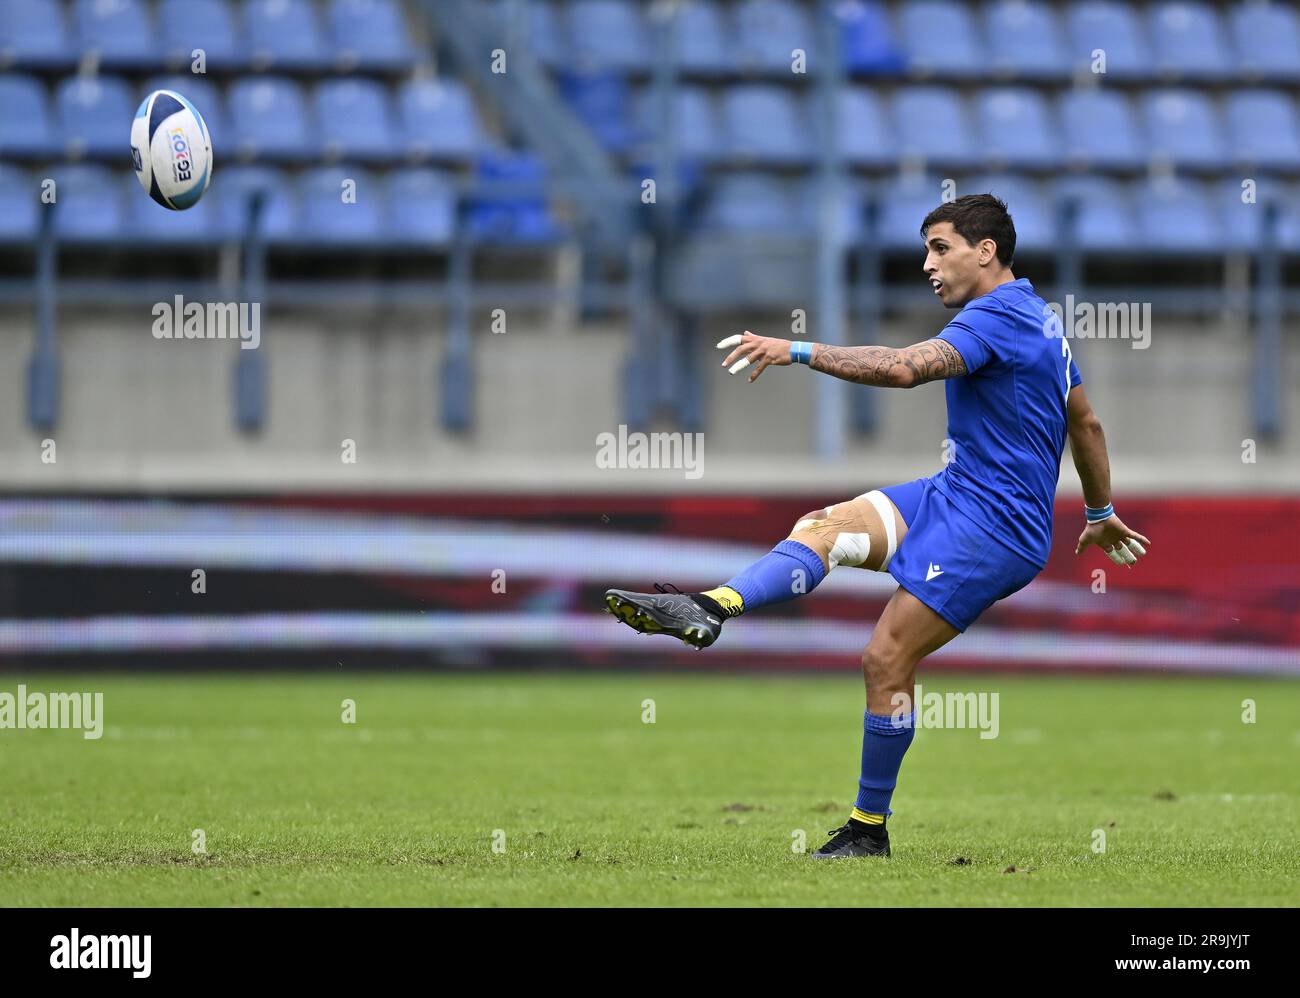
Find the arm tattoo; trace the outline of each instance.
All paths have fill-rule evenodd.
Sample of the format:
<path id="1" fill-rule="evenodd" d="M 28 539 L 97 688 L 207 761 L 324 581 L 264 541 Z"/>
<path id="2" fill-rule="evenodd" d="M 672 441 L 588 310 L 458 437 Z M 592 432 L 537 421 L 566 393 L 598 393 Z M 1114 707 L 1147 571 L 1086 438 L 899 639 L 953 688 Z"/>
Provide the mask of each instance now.
<path id="1" fill-rule="evenodd" d="M 816 343 L 810 365 L 814 369 L 854 383 L 888 387 L 911 387 L 935 380 L 964 376 L 967 372 L 963 359 L 957 350 L 946 340 L 935 338 L 900 349 L 875 346 L 835 346 Z"/>

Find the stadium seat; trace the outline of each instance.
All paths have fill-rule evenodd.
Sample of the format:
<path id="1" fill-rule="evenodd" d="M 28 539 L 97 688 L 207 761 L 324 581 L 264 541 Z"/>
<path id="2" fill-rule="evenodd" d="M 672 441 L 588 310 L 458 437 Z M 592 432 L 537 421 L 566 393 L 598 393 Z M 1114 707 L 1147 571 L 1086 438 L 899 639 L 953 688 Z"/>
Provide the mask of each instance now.
<path id="1" fill-rule="evenodd" d="M 554 5 L 548 0 L 507 0 L 503 5 L 506 12 L 522 19 L 529 48 L 536 59 L 544 66 L 557 67 L 567 65 L 571 46 L 566 29 Z"/>
<path id="2" fill-rule="evenodd" d="M 196 204 L 182 211 L 173 211 L 158 204 L 142 190 L 134 174 L 123 177 L 127 209 L 126 222 L 133 236 L 141 242 L 200 247 L 217 242 L 221 235 L 219 210 L 216 198 L 211 196 L 211 188 Z"/>
<path id="3" fill-rule="evenodd" d="M 318 134 L 309 126 L 306 105 L 301 88 L 292 80 L 274 77 L 248 77 L 235 80 L 229 91 L 229 107 L 239 156 L 244 158 L 278 160 L 315 159 L 319 152 L 312 138 Z"/>
<path id="4" fill-rule="evenodd" d="M 1090 72 L 1095 60 L 1094 52 L 1105 52 L 1105 77 L 1134 79 L 1149 78 L 1152 74 L 1152 61 L 1144 30 L 1132 6 L 1113 0 L 1087 0 L 1069 6 L 1067 13 L 1067 42 L 1072 72 Z"/>
<path id="5" fill-rule="evenodd" d="M 60 145 L 52 126 L 53 116 L 50 112 L 45 88 L 39 80 L 18 74 L 0 75 L 0 157 L 7 159 L 24 158 L 50 158 L 62 155 L 64 151 Z"/>
<path id="6" fill-rule="evenodd" d="M 1065 154 L 1070 165 L 1094 169 L 1138 169 L 1146 164 L 1145 146 L 1139 139 L 1129 98 L 1119 92 L 1097 88 L 1069 90 L 1061 99 L 1059 107 Z"/>
<path id="7" fill-rule="evenodd" d="M 816 40 L 814 27 L 804 8 L 790 0 L 741 0 L 734 10 L 735 33 L 730 45 L 737 53 L 737 66 L 742 70 L 783 75 L 791 74 L 794 50 L 801 49 L 806 53 L 806 66 L 813 67 Z"/>
<path id="8" fill-rule="evenodd" d="M 367 170 L 350 165 L 346 167 L 323 167 L 306 171 L 299 180 L 300 204 L 300 232 L 304 243 L 314 246 L 371 246 L 382 243 L 385 233 L 388 204 L 386 186 Z M 348 191 L 354 192 L 355 201 L 344 201 L 343 194 Z"/>
<path id="9" fill-rule="evenodd" d="M 180 93 L 190 101 L 202 116 L 209 133 L 214 151 L 230 148 L 227 143 L 234 134 L 229 121 L 224 98 L 218 88 L 208 77 L 191 74 L 177 74 L 152 78 L 137 90 L 137 104 L 153 91 L 165 89 Z"/>
<path id="10" fill-rule="evenodd" d="M 980 149 L 996 166 L 1028 169 L 1043 169 L 1059 166 L 1062 161 L 1062 145 L 1045 100 L 1038 91 L 1025 88 L 996 88 L 980 92 L 976 100 L 977 115 L 980 128 Z"/>
<path id="11" fill-rule="evenodd" d="M 711 76 L 733 71 L 735 67 L 731 43 L 730 27 L 725 23 L 723 9 L 709 0 L 689 0 L 676 9 L 673 25 L 675 52 L 679 71 L 688 75 Z"/>
<path id="12" fill-rule="evenodd" d="M 71 243 L 89 243 L 120 242 L 126 234 L 123 215 L 123 177 L 121 171 L 88 164 L 61 166 L 52 173 L 56 184 L 55 227 L 61 241 Z M 135 194 L 147 199 L 133 175 L 128 178 L 136 187 Z"/>
<path id="13" fill-rule="evenodd" d="M 28 244 L 37 236 L 40 186 L 40 178 L 15 166 L 0 163 L 0 244 Z"/>
<path id="14" fill-rule="evenodd" d="M 232 166 L 219 171 L 220 182 L 205 196 L 205 200 L 215 194 L 219 218 L 218 227 L 223 238 L 237 240 L 243 238 L 246 230 L 250 195 L 260 190 L 265 198 L 259 224 L 260 235 L 270 243 L 284 243 L 296 239 L 299 225 L 299 209 L 296 185 L 278 169 L 262 166 Z"/>
<path id="15" fill-rule="evenodd" d="M 1215 12 L 1207 4 L 1178 1 L 1158 4 L 1149 13 L 1151 39 L 1156 68 L 1163 77 L 1182 80 L 1221 79 L 1231 75 L 1233 68 L 1225 41 L 1226 33 Z"/>
<path id="16" fill-rule="evenodd" d="M 707 192 L 701 225 L 703 229 L 748 234 L 792 234 L 801 229 L 806 230 L 815 223 L 816 215 L 801 211 L 798 191 L 790 179 L 755 173 L 737 172 L 719 176 Z"/>
<path id="17" fill-rule="evenodd" d="M 967 5 L 956 0 L 917 0 L 902 5 L 898 13 L 902 45 L 906 54 L 908 70 L 917 76 L 978 77 L 988 71 L 979 29 Z"/>
<path id="18" fill-rule="evenodd" d="M 814 147 L 807 116 L 801 110 L 801 97 L 786 87 L 773 84 L 745 84 L 728 88 L 723 97 L 723 118 L 729 156 L 737 160 L 768 165 L 792 165 L 810 163 L 814 157 Z"/>
<path id="19" fill-rule="evenodd" d="M 895 36 L 892 22 L 886 9 L 878 0 L 847 0 L 836 5 L 835 12 L 839 22 L 843 63 L 846 72 L 857 75 L 899 75 L 906 67 L 906 56 Z"/>
<path id="20" fill-rule="evenodd" d="M 390 205 L 399 209 L 390 211 L 388 221 L 388 238 L 396 243 L 416 247 L 433 247 L 450 245 L 455 235 L 457 212 L 457 195 L 455 179 L 432 169 L 402 169 L 392 172 L 389 181 Z"/>
<path id="21" fill-rule="evenodd" d="M 74 159 L 83 156 L 112 158 L 118 161 L 129 160 L 129 123 L 133 118 L 138 102 L 132 100 L 131 92 L 124 81 L 115 77 L 88 77 L 76 76 L 65 79 L 58 85 L 55 101 L 58 113 L 59 131 L 65 142 L 66 156 Z"/>
<path id="22" fill-rule="evenodd" d="M 571 0 L 567 10 L 567 27 L 572 46 L 572 61 L 579 71 L 610 69 L 626 72 L 645 72 L 653 65 L 652 41 L 639 4 L 627 0 Z"/>
<path id="23" fill-rule="evenodd" d="M 245 64 L 244 43 L 237 30 L 232 8 L 226 0 L 162 0 L 159 6 L 159 26 L 160 48 L 168 65 L 175 69 L 189 69 L 195 50 L 203 50 L 207 70 L 228 70 Z"/>
<path id="24" fill-rule="evenodd" d="M 78 62 L 78 53 L 70 38 L 65 20 L 63 5 L 55 0 L 16 0 L 0 5 L 0 71 L 12 68 L 39 70 L 70 68 Z"/>
<path id="25" fill-rule="evenodd" d="M 1217 114 L 1206 95 L 1195 91 L 1175 89 L 1159 89 L 1146 92 L 1143 99 L 1149 155 L 1154 162 L 1166 162 L 1180 167 L 1211 170 L 1224 168 L 1227 164 L 1227 152 Z"/>
<path id="26" fill-rule="evenodd" d="M 469 93 L 458 80 L 447 78 L 415 80 L 403 86 L 398 95 L 398 110 L 400 142 L 407 155 L 415 159 L 468 160 L 476 155 L 482 145 L 482 133 L 476 108 Z"/>
<path id="27" fill-rule="evenodd" d="M 1300 78 L 1300 15 L 1283 4 L 1245 3 L 1233 5 L 1229 15 L 1239 71 L 1244 77 L 1294 81 Z"/>
<path id="28" fill-rule="evenodd" d="M 1115 252 L 1132 251 L 1138 243 L 1138 228 L 1132 203 L 1126 186 L 1113 180 L 1094 176 L 1069 177 L 1055 184 L 1050 196 L 1054 211 L 1059 210 L 1065 198 L 1072 199 L 1077 207 L 1074 236 L 1079 247 L 1086 251 Z"/>
<path id="29" fill-rule="evenodd" d="M 961 166 L 973 165 L 980 160 L 973 140 L 968 117 L 956 92 L 947 88 L 923 86 L 903 88 L 895 92 L 893 99 L 893 120 L 899 141 L 898 152 L 903 159 L 926 164 L 933 162 Z"/>
<path id="30" fill-rule="evenodd" d="M 1278 207 L 1278 222 L 1275 237 L 1277 247 L 1293 251 L 1300 248 L 1300 212 L 1297 208 L 1296 192 L 1277 177 L 1252 178 L 1253 188 L 1247 201 L 1242 178 L 1230 177 L 1216 185 L 1215 201 L 1219 211 L 1226 246 L 1234 250 L 1252 252 L 1261 248 L 1266 206 L 1270 201 Z"/>
<path id="31" fill-rule="evenodd" d="M 564 232 L 550 215 L 546 201 L 545 171 L 540 160 L 535 155 L 504 150 L 486 153 L 479 158 L 476 171 L 478 180 L 484 185 L 472 191 L 466 201 L 464 224 L 466 235 L 475 242 L 522 245 L 553 243 L 564 236 Z M 493 189 L 494 184 L 505 184 L 509 190 Z"/>
<path id="32" fill-rule="evenodd" d="M 879 96 L 868 87 L 846 86 L 838 93 L 838 137 L 840 152 L 846 163 L 858 166 L 881 167 L 891 164 L 895 161 L 897 144 L 891 133 L 887 114 Z"/>
<path id="33" fill-rule="evenodd" d="M 1046 198 L 1041 183 L 1025 176 L 1014 174 L 995 174 L 979 176 L 959 181 L 957 187 L 957 195 L 990 193 L 1003 200 L 1007 205 L 1015 226 L 1017 239 L 1016 254 L 1048 251 L 1057 244 L 1058 222 L 1055 205 Z"/>
<path id="34" fill-rule="evenodd" d="M 678 87 L 671 116 L 676 130 L 675 139 L 677 156 L 710 163 L 724 157 L 727 153 L 716 103 L 708 90 L 698 86 L 685 85 Z M 637 118 L 643 134 L 651 136 L 658 134 L 660 123 L 660 113 L 653 88 L 648 86 L 637 98 Z"/>
<path id="35" fill-rule="evenodd" d="M 1300 170 L 1300 137 L 1295 104 L 1285 92 L 1266 90 L 1244 90 L 1230 93 L 1226 99 L 1226 119 L 1228 123 L 1230 155 L 1233 161 L 1245 166 L 1293 172 Z"/>
<path id="36" fill-rule="evenodd" d="M 1148 249 L 1165 253 L 1202 253 L 1218 251 L 1222 248 L 1224 237 L 1218 218 L 1217 209 L 1201 183 L 1180 178 L 1162 177 L 1145 182 L 1138 190 L 1137 204 L 1141 244 Z"/>
<path id="37" fill-rule="evenodd" d="M 556 76 L 560 91 L 568 105 L 606 149 L 619 155 L 627 151 L 636 143 L 637 129 L 631 122 L 633 114 L 627 79 L 615 69 L 592 71 L 562 71 Z"/>
<path id="38" fill-rule="evenodd" d="M 989 66 L 994 74 L 1033 79 L 1053 79 L 1068 76 L 1071 68 L 1061 27 L 1053 10 L 1045 3 L 1034 0 L 999 0 L 988 8 L 985 23 L 985 36 L 988 42 Z"/>
<path id="39" fill-rule="evenodd" d="M 403 16 L 394 0 L 332 0 L 328 9 L 329 34 L 338 67 L 345 71 L 359 70 L 363 72 L 394 72 L 409 69 L 414 63 L 414 51 Z"/>
<path id="40" fill-rule="evenodd" d="M 325 158 L 372 162 L 381 162 L 395 159 L 399 154 L 399 143 L 390 108 L 388 89 L 373 80 L 346 78 L 323 80 L 316 86 L 314 97 L 314 114 L 321 127 L 320 141 Z"/>
<path id="41" fill-rule="evenodd" d="M 77 0 L 75 12 L 78 39 L 83 54 L 95 53 L 101 68 L 113 70 L 160 66 L 162 62 L 150 12 L 140 0 Z"/>
<path id="42" fill-rule="evenodd" d="M 273 69 L 280 72 L 297 70 L 320 71 L 329 69 L 334 57 L 326 45 L 312 4 L 305 0 L 249 0 L 243 7 L 250 54 L 250 64 L 256 69 Z"/>
<path id="43" fill-rule="evenodd" d="M 868 187 L 868 197 L 875 201 L 877 209 L 876 231 L 878 243 L 885 249 L 897 251 L 903 250 L 923 256 L 924 250 L 920 230 L 921 223 L 927 214 L 941 203 L 943 192 L 941 178 L 929 175 L 908 173 Z"/>

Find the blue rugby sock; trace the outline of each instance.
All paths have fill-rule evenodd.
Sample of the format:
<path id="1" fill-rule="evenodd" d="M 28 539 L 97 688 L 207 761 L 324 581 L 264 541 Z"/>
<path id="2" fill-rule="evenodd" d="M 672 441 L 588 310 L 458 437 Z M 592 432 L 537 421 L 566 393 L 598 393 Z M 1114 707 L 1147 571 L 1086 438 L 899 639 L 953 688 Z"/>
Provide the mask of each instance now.
<path id="1" fill-rule="evenodd" d="M 773 550 L 724 584 L 741 595 L 746 612 L 763 605 L 785 601 L 809 592 L 825 578 L 826 570 L 819 555 L 809 547 L 797 541 L 785 540 L 776 545 Z"/>
<path id="2" fill-rule="evenodd" d="M 897 726 L 892 715 L 877 715 L 864 711 L 864 729 L 859 786 L 856 807 L 865 813 L 889 816 L 892 812 L 889 806 L 903 758 L 914 737 L 916 713 L 914 709 L 911 714 L 899 718 Z"/>

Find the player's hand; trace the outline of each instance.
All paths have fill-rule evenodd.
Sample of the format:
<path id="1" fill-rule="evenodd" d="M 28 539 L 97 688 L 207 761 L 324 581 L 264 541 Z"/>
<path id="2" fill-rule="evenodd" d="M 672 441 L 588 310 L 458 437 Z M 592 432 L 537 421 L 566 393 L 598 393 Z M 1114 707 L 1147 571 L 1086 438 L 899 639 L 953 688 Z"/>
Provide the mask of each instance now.
<path id="1" fill-rule="evenodd" d="M 718 342 L 717 349 L 733 348 L 721 365 L 728 368 L 731 375 L 753 365 L 754 369 L 748 380 L 753 383 L 768 365 L 787 366 L 791 364 L 791 340 L 756 335 L 747 330 L 743 333 L 730 336 Z"/>
<path id="2" fill-rule="evenodd" d="M 1130 567 L 1142 556 L 1146 554 L 1146 547 L 1151 543 L 1148 538 L 1130 529 L 1117 516 L 1113 515 L 1104 520 L 1088 524 L 1080 536 L 1076 548 L 1076 555 L 1080 553 L 1091 543 L 1100 547 L 1115 564 Z"/>

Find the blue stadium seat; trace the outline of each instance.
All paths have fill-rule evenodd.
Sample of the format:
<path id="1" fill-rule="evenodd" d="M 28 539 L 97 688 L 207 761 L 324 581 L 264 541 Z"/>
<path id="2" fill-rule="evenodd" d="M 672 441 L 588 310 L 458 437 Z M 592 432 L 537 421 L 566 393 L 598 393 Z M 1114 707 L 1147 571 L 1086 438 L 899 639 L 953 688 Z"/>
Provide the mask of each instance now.
<path id="1" fill-rule="evenodd" d="M 232 7 L 226 0 L 161 0 L 159 7 L 159 45 L 167 64 L 175 68 L 190 68 L 194 50 L 202 49 L 207 70 L 228 70 L 245 64 L 244 44 L 237 29 Z"/>
<path id="2" fill-rule="evenodd" d="M 77 77 L 65 78 L 58 86 L 55 99 L 59 121 L 59 131 L 65 142 L 66 153 L 71 159 L 83 156 L 112 158 L 122 162 L 129 162 L 129 126 L 138 103 L 132 100 L 131 92 L 124 80 L 114 77 Z"/>
<path id="3" fill-rule="evenodd" d="M 314 158 L 320 153 L 313 138 L 316 133 L 309 126 L 306 106 L 301 87 L 292 80 L 274 77 L 247 77 L 235 80 L 229 91 L 229 108 L 235 136 L 237 155 L 247 158 L 294 161 Z"/>
<path id="4" fill-rule="evenodd" d="M 329 31 L 338 66 L 345 71 L 358 70 L 365 72 L 391 72 L 409 69 L 414 63 L 414 51 L 403 16 L 394 0 L 332 0 L 328 10 Z"/>
<path id="5" fill-rule="evenodd" d="M 134 175 L 129 175 L 123 179 L 127 209 L 126 223 L 133 236 L 143 242 L 198 247 L 215 243 L 220 237 L 220 211 L 211 187 L 196 204 L 182 211 L 169 210 L 153 201 L 142 188 Z"/>
<path id="6" fill-rule="evenodd" d="M 1294 172 L 1300 169 L 1300 130 L 1297 123 L 1296 106 L 1290 97 L 1281 91 L 1261 90 L 1244 90 L 1230 93 L 1226 101 L 1226 118 L 1228 123 L 1230 156 L 1234 161 L 1245 166 Z"/>
<path id="7" fill-rule="evenodd" d="M 895 162 L 897 145 L 891 133 L 887 114 L 879 96 L 868 87 L 846 86 L 838 93 L 838 137 L 840 152 L 846 162 L 853 165 L 879 167 Z"/>
<path id="8" fill-rule="evenodd" d="M 676 132 L 674 137 L 677 155 L 686 159 L 714 162 L 727 154 L 722 127 L 716 102 L 708 90 L 698 86 L 684 85 L 677 89 L 671 116 Z M 659 133 L 660 116 L 653 88 L 646 88 L 637 99 L 637 118 L 643 134 L 652 136 Z"/>
<path id="9" fill-rule="evenodd" d="M 988 69 L 979 29 L 967 4 L 952 0 L 917 0 L 902 5 L 898 15 L 902 44 L 906 53 L 908 70 L 917 75 L 940 75 L 966 78 L 984 75 Z"/>
<path id="10" fill-rule="evenodd" d="M 704 229 L 737 233 L 792 234 L 815 223 L 816 216 L 799 210 L 799 195 L 789 179 L 760 174 L 740 172 L 720 175 L 709 190 L 701 222 Z"/>
<path id="11" fill-rule="evenodd" d="M 16 0 L 0 5 L 0 70 L 12 68 L 25 69 L 54 69 L 69 68 L 77 63 L 78 53 L 68 34 L 63 5 L 55 0 Z"/>
<path id="12" fill-rule="evenodd" d="M 1216 14 L 1207 4 L 1178 1 L 1159 4 L 1150 11 L 1150 32 L 1157 71 L 1166 78 L 1187 79 L 1222 79 L 1232 74 L 1233 68 L 1225 41 L 1226 33 Z"/>
<path id="13" fill-rule="evenodd" d="M 0 244 L 18 244 L 29 243 L 38 233 L 38 222 L 40 178 L 14 166 L 0 163 Z"/>
<path id="14" fill-rule="evenodd" d="M 976 164 L 980 159 L 974 143 L 968 118 L 956 91 L 940 87 L 920 86 L 899 89 L 893 97 L 893 114 L 896 134 L 899 139 L 898 154 L 904 159 L 964 166 Z"/>
<path id="15" fill-rule="evenodd" d="M 208 77 L 194 74 L 175 74 L 151 78 L 137 91 L 137 104 L 153 91 L 163 89 L 175 91 L 186 97 L 202 116 L 209 133 L 214 152 L 233 148 L 233 132 L 226 109 L 225 101 L 217 87 Z"/>
<path id="16" fill-rule="evenodd" d="M 313 5 L 306 0 L 249 0 L 243 7 L 248 38 L 251 65 L 257 69 L 322 71 L 330 67 L 334 57 L 326 45 Z"/>
<path id="17" fill-rule="evenodd" d="M 1277 246 L 1292 251 L 1300 248 L 1300 212 L 1297 208 L 1296 192 L 1277 177 L 1250 178 L 1255 182 L 1250 201 L 1244 200 L 1243 180 L 1237 177 L 1230 177 L 1216 185 L 1215 200 L 1223 227 L 1224 242 L 1229 249 L 1249 252 L 1261 248 L 1266 204 L 1271 201 L 1278 206 L 1278 226 L 1275 237 Z"/>
<path id="18" fill-rule="evenodd" d="M 560 91 L 568 105 L 606 149 L 619 155 L 627 151 L 637 142 L 638 135 L 636 127 L 630 123 L 632 117 L 631 98 L 626 77 L 615 69 L 586 71 L 560 71 L 556 77 Z"/>
<path id="19" fill-rule="evenodd" d="M 804 8 L 790 0 L 743 0 L 734 10 L 735 34 L 730 46 L 737 52 L 737 67 L 746 70 L 790 76 L 794 50 L 801 49 L 807 54 L 806 64 L 809 70 L 815 65 L 814 58 L 816 40 L 814 27 Z"/>
<path id="20" fill-rule="evenodd" d="M 1150 180 L 1139 187 L 1137 202 L 1141 243 L 1148 249 L 1166 253 L 1201 253 L 1220 251 L 1225 237 L 1219 222 L 1217 210 L 1202 184 L 1184 179 L 1163 177 Z"/>
<path id="21" fill-rule="evenodd" d="M 480 156 L 477 165 L 477 178 L 488 186 L 473 191 L 467 199 L 464 225 L 467 236 L 477 242 L 522 245 L 551 244 L 564 237 L 565 233 L 551 216 L 547 206 L 544 167 L 536 155 L 499 150 Z M 515 189 L 495 190 L 490 187 L 494 183 L 509 185 Z"/>
<path id="22" fill-rule="evenodd" d="M 723 8 L 708 0 L 690 0 L 677 8 L 673 26 L 675 53 L 679 70 L 684 74 L 709 76 L 731 72 L 734 68 L 730 28 L 724 20 Z"/>
<path id="23" fill-rule="evenodd" d="M 449 246 L 455 235 L 457 211 L 457 196 L 455 179 L 432 169 L 402 169 L 392 172 L 389 181 L 389 201 L 388 238 L 395 243 L 417 247 Z"/>
<path id="24" fill-rule="evenodd" d="M 627 72 L 644 72 L 653 65 L 652 41 L 639 5 L 628 0 L 571 0 L 568 9 L 568 34 L 571 39 L 574 65 L 580 70 L 612 69 Z"/>
<path id="25" fill-rule="evenodd" d="M 906 66 L 906 55 L 895 37 L 892 22 L 886 9 L 878 0 L 846 0 L 835 6 L 835 13 L 839 21 L 842 57 L 845 70 L 850 74 L 891 76 L 901 74 Z"/>
<path id="26" fill-rule="evenodd" d="M 97 243 L 121 240 L 126 231 L 123 214 L 123 178 L 122 171 L 86 164 L 58 167 L 53 173 L 56 189 L 55 226 L 61 241 L 72 243 Z M 136 193 L 148 200 L 133 175 L 128 178 L 136 187 Z"/>
<path id="27" fill-rule="evenodd" d="M 6 159 L 23 158 L 50 158 L 61 155 L 63 150 L 56 135 L 45 89 L 39 80 L 18 74 L 0 75 L 0 156 Z"/>
<path id="28" fill-rule="evenodd" d="M 162 62 L 149 11 L 140 0 L 76 0 L 75 16 L 82 53 L 96 52 L 102 69 L 124 69 L 159 66 Z"/>
<path id="29" fill-rule="evenodd" d="M 414 158 L 429 158 L 443 160 L 469 160 L 476 155 L 482 144 L 482 133 L 476 108 L 469 93 L 459 81 L 449 78 L 416 80 L 403 86 L 398 95 L 398 111 L 401 142 L 408 155 Z"/>
<path id="30" fill-rule="evenodd" d="M 979 93 L 976 104 L 981 136 L 980 148 L 989 159 L 1000 167 L 1009 166 L 1014 168 L 1041 169 L 1059 166 L 1062 161 L 1062 144 L 1043 96 L 1036 90 L 1009 87 L 985 90 Z"/>
<path id="31" fill-rule="evenodd" d="M 1227 153 L 1217 113 L 1206 96 L 1196 91 L 1173 89 L 1159 89 L 1146 92 L 1143 98 L 1149 154 L 1153 161 L 1166 161 L 1177 166 L 1195 169 L 1221 169 L 1227 166 Z"/>
<path id="32" fill-rule="evenodd" d="M 571 42 L 555 6 L 547 0 L 517 0 L 519 15 L 524 19 L 529 49 L 538 61 L 545 66 L 554 67 L 566 65 L 570 56 Z"/>
<path id="33" fill-rule="evenodd" d="M 386 186 L 367 170 L 351 165 L 345 167 L 326 167 L 309 170 L 300 177 L 301 233 L 305 243 L 315 246 L 373 246 L 383 242 L 388 211 Z M 355 201 L 344 201 L 343 196 L 349 190 L 355 193 Z"/>
<path id="34" fill-rule="evenodd" d="M 793 165 L 810 163 L 814 157 L 814 145 L 807 116 L 800 110 L 800 97 L 786 87 L 773 84 L 745 84 L 728 88 L 723 99 L 723 112 L 729 156 L 738 160 L 768 165 Z"/>
<path id="35" fill-rule="evenodd" d="M 1056 246 L 1058 228 L 1055 207 L 1045 196 L 1041 183 L 1025 176 L 1013 174 L 980 175 L 957 183 L 957 194 L 961 196 L 972 194 L 991 193 L 1005 202 L 1012 217 L 1017 237 L 1017 257 L 1022 253 L 1042 252 Z"/>
<path id="36" fill-rule="evenodd" d="M 1045 3 L 1034 0 L 999 0 L 988 7 L 985 23 L 985 34 L 988 44 L 990 67 L 995 74 L 1034 79 L 1053 79 L 1069 76 L 1071 67 L 1061 27 L 1053 10 Z"/>
<path id="37" fill-rule="evenodd" d="M 1089 88 L 1068 91 L 1060 100 L 1060 113 L 1066 157 L 1070 164 L 1091 169 L 1138 169 L 1146 164 L 1146 150 L 1138 134 L 1131 105 L 1127 96 L 1112 90 Z"/>
<path id="38" fill-rule="evenodd" d="M 1075 238 L 1079 247 L 1084 250 L 1117 252 L 1130 251 L 1137 245 L 1139 233 L 1133 206 L 1127 187 L 1113 180 L 1095 176 L 1079 176 L 1065 179 L 1056 184 L 1051 199 L 1054 212 L 1067 197 L 1073 199 L 1077 205 Z"/>
<path id="39" fill-rule="evenodd" d="M 790 179 L 791 189 L 790 198 L 794 216 L 788 226 L 789 233 L 795 236 L 820 238 L 822 179 L 815 175 L 807 178 L 800 177 Z M 836 228 L 838 236 L 850 245 L 859 245 L 866 236 L 863 193 L 869 184 L 851 176 L 838 190 L 838 206 L 831 216 L 831 224 Z"/>
<path id="40" fill-rule="evenodd" d="M 392 118 L 387 88 L 376 81 L 354 78 L 324 80 L 317 85 L 314 96 L 314 112 L 321 129 L 320 137 L 324 155 L 331 160 L 341 158 L 370 162 L 381 162 L 395 159 L 399 153 L 399 143 Z"/>
<path id="41" fill-rule="evenodd" d="M 1240 72 L 1247 78 L 1260 78 L 1293 81 L 1300 79 L 1300 15 L 1282 4 L 1246 3 L 1234 5 L 1229 14 Z"/>
<path id="42" fill-rule="evenodd" d="M 1094 63 L 1094 51 L 1101 50 L 1105 56 L 1105 77 L 1134 79 L 1149 78 L 1152 74 L 1152 61 L 1144 29 L 1131 5 L 1110 0 L 1086 0 L 1069 6 L 1067 14 L 1067 40 L 1072 71 L 1089 71 Z"/>
<path id="43" fill-rule="evenodd" d="M 296 185 L 278 169 L 262 166 L 230 166 L 213 175 L 215 182 L 203 200 L 210 198 L 215 194 L 219 218 L 218 227 L 223 238 L 237 240 L 243 238 L 247 223 L 250 195 L 260 190 L 265 198 L 259 224 L 261 236 L 271 243 L 291 242 L 297 238 L 299 222 L 299 206 Z"/>
<path id="44" fill-rule="evenodd" d="M 891 179 L 875 187 L 873 194 L 878 207 L 877 234 L 880 245 L 889 250 L 915 252 L 919 264 L 924 255 L 924 246 L 920 233 L 920 226 L 927 214 L 942 203 L 943 190 L 939 178 L 922 174 L 906 174 Z"/>

